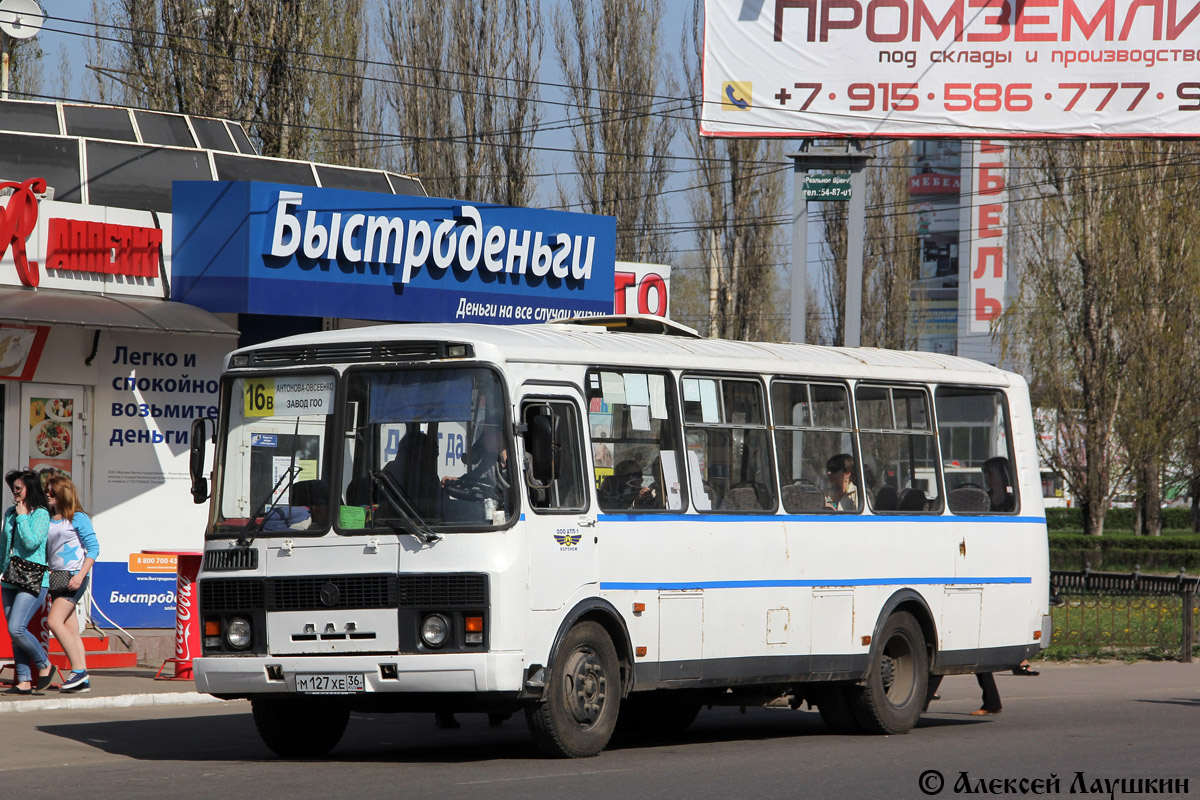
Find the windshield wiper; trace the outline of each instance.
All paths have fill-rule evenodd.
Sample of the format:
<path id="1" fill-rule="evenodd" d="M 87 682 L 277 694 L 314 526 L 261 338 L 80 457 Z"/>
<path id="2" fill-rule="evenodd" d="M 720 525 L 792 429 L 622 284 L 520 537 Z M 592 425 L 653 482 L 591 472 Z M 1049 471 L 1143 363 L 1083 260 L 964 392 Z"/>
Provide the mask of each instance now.
<path id="1" fill-rule="evenodd" d="M 427 544 L 439 541 L 442 537 L 431 529 L 412 505 L 401 488 L 395 482 L 391 475 L 380 469 L 370 471 L 373 482 L 381 488 L 391 501 L 411 530 L 406 530 L 423 544 Z"/>
<path id="2" fill-rule="evenodd" d="M 252 531 L 259 532 L 266 521 L 267 515 L 263 513 L 269 505 L 273 509 L 276 504 L 274 500 L 290 488 L 292 484 L 292 480 L 299 470 L 293 463 L 279 478 L 275 484 L 247 521 L 241 531 L 237 544 L 241 546 L 249 546 L 253 540 L 253 536 L 247 538 L 246 534 Z M 288 482 L 281 492 L 280 487 L 286 478 Z M 259 519 L 259 514 L 263 514 L 261 521 Z"/>

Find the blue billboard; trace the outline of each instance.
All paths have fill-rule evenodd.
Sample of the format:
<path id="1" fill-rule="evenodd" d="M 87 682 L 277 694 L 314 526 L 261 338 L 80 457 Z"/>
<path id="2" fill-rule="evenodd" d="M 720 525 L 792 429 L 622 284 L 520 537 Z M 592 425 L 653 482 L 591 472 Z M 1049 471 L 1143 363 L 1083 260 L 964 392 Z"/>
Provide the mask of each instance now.
<path id="1" fill-rule="evenodd" d="M 411 195 L 397 195 L 242 181 L 175 181 L 173 188 L 172 299 L 218 312 L 436 322 L 537 323 L 560 317 L 613 313 L 616 220 L 611 217 L 504 206 Z"/>

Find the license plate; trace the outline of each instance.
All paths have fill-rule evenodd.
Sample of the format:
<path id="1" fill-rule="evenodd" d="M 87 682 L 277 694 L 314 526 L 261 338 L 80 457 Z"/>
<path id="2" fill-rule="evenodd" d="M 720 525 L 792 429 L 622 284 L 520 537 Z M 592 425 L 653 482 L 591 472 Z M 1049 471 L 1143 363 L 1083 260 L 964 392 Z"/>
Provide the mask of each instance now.
<path id="1" fill-rule="evenodd" d="M 365 678 L 363 674 L 302 674 L 296 676 L 296 691 L 303 693 L 326 694 L 347 694 L 365 691 Z"/>

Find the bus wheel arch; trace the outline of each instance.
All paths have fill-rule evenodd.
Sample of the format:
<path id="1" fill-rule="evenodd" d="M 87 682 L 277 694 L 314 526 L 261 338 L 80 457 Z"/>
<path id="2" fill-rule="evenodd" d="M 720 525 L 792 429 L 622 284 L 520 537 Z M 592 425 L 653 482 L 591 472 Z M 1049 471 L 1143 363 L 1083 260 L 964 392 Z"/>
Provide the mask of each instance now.
<path id="1" fill-rule="evenodd" d="M 525 707 L 528 726 L 539 750 L 551 756 L 579 758 L 597 755 L 607 745 L 615 730 L 622 696 L 621 673 L 616 649 L 609 631 L 599 622 L 585 617 L 568 629 L 565 636 L 556 645 L 546 672 L 545 688 L 539 701 Z"/>
<path id="2" fill-rule="evenodd" d="M 592 597 L 579 602 L 565 615 L 557 631 L 545 665 L 545 674 L 549 675 L 554 668 L 555 660 L 560 652 L 562 644 L 572 628 L 581 623 L 589 621 L 599 624 L 607 633 L 616 651 L 621 680 L 620 691 L 621 697 L 627 696 L 632 688 L 634 680 L 634 665 L 633 648 L 626 624 L 614 606 L 602 598 Z"/>
<path id="3" fill-rule="evenodd" d="M 928 663 L 931 668 L 936 664 L 938 635 L 935 618 L 924 598 L 913 589 L 903 589 L 894 593 L 883 606 L 874 626 L 872 641 L 877 641 L 887 621 L 891 615 L 899 611 L 907 612 L 915 619 L 921 628 L 928 656 Z"/>

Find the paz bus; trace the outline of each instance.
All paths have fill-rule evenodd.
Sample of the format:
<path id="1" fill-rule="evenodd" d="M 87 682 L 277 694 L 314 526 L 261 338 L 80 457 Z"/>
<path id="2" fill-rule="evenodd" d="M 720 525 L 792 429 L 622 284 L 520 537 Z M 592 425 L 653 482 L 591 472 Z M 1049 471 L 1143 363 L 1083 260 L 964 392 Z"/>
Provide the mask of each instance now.
<path id="1" fill-rule="evenodd" d="M 679 731 L 707 704 L 808 703 L 835 732 L 909 732 L 926 707 L 931 677 L 1010 669 L 1048 644 L 1048 547 L 1030 400 L 1022 377 L 981 363 L 945 355 L 707 339 L 658 318 L 603 317 L 525 326 L 412 324 L 301 335 L 237 350 L 226 357 L 218 422 L 197 420 L 192 439 L 193 495 L 211 504 L 198 591 L 203 654 L 193 662 L 197 690 L 222 698 L 248 698 L 264 744 L 283 757 L 320 755 L 338 744 L 352 711 L 524 713 L 535 744 L 549 754 L 576 758 L 600 753 L 619 725 Z M 1003 486 L 988 486 L 979 467 L 995 458 L 1006 466 Z M 210 474 L 205 451 L 210 440 L 216 453 Z M 847 495 L 831 503 L 834 479 Z M 829 473 L 844 464 L 849 482 Z"/>

